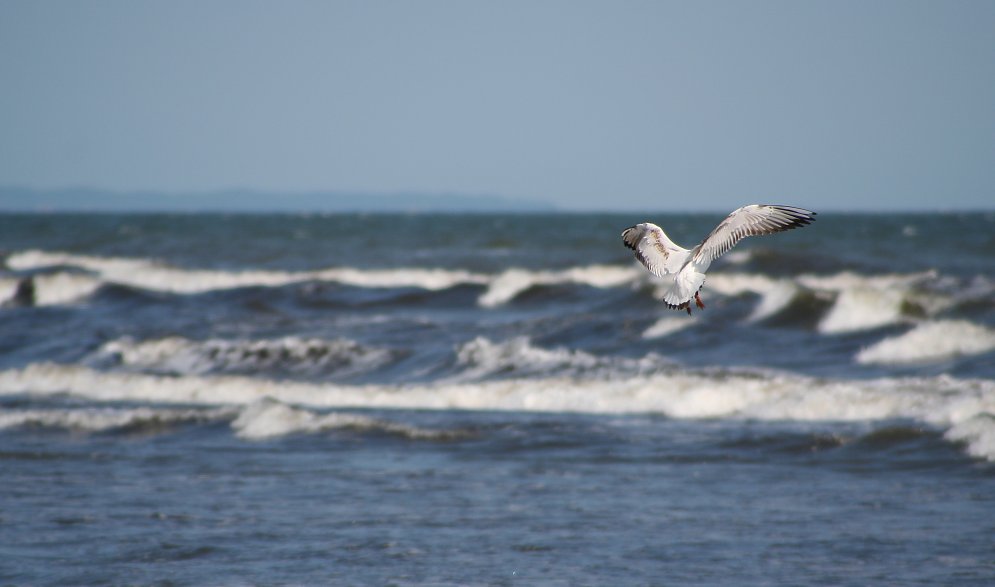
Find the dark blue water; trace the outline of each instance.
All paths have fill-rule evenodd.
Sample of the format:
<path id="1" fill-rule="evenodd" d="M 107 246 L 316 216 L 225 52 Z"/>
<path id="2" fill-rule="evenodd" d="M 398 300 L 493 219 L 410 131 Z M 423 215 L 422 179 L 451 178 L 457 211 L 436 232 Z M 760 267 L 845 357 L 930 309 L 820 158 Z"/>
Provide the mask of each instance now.
<path id="1" fill-rule="evenodd" d="M 330 216 L 0 215 L 0 544 L 0 583 L 20 585 L 516 585 L 938 585 L 991 585 L 995 571 L 995 215 L 821 215 L 811 227 L 744 242 L 712 267 L 702 295 L 708 308 L 689 317 L 655 300 L 657 285 L 622 246 L 618 233 L 638 221 L 657 221 L 677 243 L 692 246 L 721 219 L 714 215 L 334 215 Z"/>

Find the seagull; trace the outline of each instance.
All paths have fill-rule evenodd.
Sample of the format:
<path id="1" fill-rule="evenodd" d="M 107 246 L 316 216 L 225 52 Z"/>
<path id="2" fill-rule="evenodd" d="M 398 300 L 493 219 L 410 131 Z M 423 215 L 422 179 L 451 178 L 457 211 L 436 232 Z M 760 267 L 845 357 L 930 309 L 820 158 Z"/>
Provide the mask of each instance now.
<path id="1" fill-rule="evenodd" d="M 684 309 L 691 315 L 690 303 L 692 298 L 699 309 L 705 309 L 699 294 L 705 279 L 705 273 L 714 260 L 728 251 L 745 237 L 770 234 L 804 226 L 814 221 L 815 212 L 793 206 L 751 204 L 735 210 L 718 225 L 700 244 L 689 250 L 674 243 L 659 226 L 648 222 L 638 224 L 628 228 L 621 233 L 624 245 L 633 250 L 636 258 L 655 276 L 666 278 L 666 288 L 663 295 L 663 300 L 670 309 Z"/>

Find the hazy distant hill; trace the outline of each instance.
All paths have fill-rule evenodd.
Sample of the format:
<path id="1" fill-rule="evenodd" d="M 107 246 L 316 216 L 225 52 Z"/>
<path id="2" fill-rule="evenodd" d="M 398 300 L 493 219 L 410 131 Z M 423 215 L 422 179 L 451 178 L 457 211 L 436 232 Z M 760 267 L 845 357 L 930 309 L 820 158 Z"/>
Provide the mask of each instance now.
<path id="1" fill-rule="evenodd" d="M 393 193 L 387 194 L 324 192 L 273 193 L 247 190 L 232 190 L 198 193 L 175 194 L 156 192 L 115 192 L 84 188 L 75 188 L 52 190 L 37 190 L 15 187 L 0 187 L 0 211 L 43 212 L 191 212 L 214 211 L 237 212 L 457 212 L 550 211 L 555 208 L 549 203 L 497 196 L 471 196 L 452 194 Z"/>

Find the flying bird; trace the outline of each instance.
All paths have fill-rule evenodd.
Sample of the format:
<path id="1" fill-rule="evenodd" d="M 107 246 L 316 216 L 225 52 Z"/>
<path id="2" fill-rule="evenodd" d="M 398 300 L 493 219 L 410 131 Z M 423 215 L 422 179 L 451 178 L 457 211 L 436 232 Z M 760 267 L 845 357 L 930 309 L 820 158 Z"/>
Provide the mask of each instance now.
<path id="1" fill-rule="evenodd" d="M 690 303 L 692 298 L 699 309 L 705 309 L 699 294 L 705 279 L 705 273 L 714 260 L 728 251 L 745 237 L 770 234 L 804 226 L 815 220 L 815 212 L 791 206 L 754 204 L 742 207 L 734 211 L 718 225 L 700 244 L 689 250 L 674 243 L 659 226 L 648 222 L 629 227 L 621 233 L 625 246 L 634 250 L 635 257 L 655 276 L 666 278 L 666 287 L 662 300 L 672 309 L 684 309 L 691 315 Z"/>

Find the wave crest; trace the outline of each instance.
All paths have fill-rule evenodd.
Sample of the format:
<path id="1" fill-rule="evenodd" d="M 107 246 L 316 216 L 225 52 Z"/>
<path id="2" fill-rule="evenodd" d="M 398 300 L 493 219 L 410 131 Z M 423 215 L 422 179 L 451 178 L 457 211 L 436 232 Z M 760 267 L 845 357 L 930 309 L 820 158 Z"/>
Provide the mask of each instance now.
<path id="1" fill-rule="evenodd" d="M 632 267 L 621 267 L 596 265 L 587 267 L 578 267 L 560 271 L 538 271 L 519 269 L 508 269 L 489 280 L 487 289 L 480 297 L 478 303 L 484 307 L 493 307 L 506 304 L 525 291 L 534 287 L 568 283 L 586 285 L 602 288 L 617 287 L 636 279 L 639 273 Z"/>
<path id="2" fill-rule="evenodd" d="M 129 373 L 105 373 L 82 367 L 42 363 L 0 372 L 0 394 L 56 395 L 66 393 L 99 401 L 128 401 L 212 405 L 248 405 L 268 397 L 285 404 L 317 408 L 459 409 L 609 413 L 657 413 L 676 418 L 712 418 L 800 421 L 853 421 L 911 419 L 944 429 L 967 444 L 969 451 L 995 461 L 995 449 L 987 432 L 978 432 L 965 423 L 974 418 L 995 416 L 995 382 L 986 380 L 964 380 L 946 376 L 846 381 L 817 379 L 795 375 L 730 371 L 715 372 L 685 371 L 600 378 L 558 376 L 554 377 L 501 379 L 473 382 L 436 382 L 420 385 L 344 385 L 264 380 L 239 376 L 197 376 L 175 377 Z"/>
<path id="3" fill-rule="evenodd" d="M 434 292 L 467 285 L 485 288 L 476 301 L 480 307 L 493 308 L 506 304 L 534 287 L 568 284 L 601 288 L 642 287 L 659 295 L 659 281 L 638 266 L 590 265 L 557 270 L 533 270 L 513 268 L 493 275 L 458 269 L 403 267 L 389 269 L 329 268 L 310 271 L 208 270 L 174 268 L 151 259 L 106 257 L 31 250 L 10 254 L 5 263 L 16 271 L 35 271 L 35 302 L 39 305 L 65 304 L 84 299 L 104 284 L 117 284 L 138 289 L 179 294 L 191 294 L 246 287 L 276 287 L 305 282 L 331 282 L 366 288 L 393 288 L 414 287 Z M 849 271 L 828 275 L 801 274 L 794 277 L 774 277 L 761 273 L 718 271 L 708 277 L 706 288 L 723 297 L 757 294 L 761 299 L 745 321 L 755 322 L 804 310 L 809 322 L 818 319 L 816 329 L 823 334 L 840 334 L 869 330 L 932 317 L 961 304 L 989 303 L 995 283 L 983 276 L 966 279 L 938 275 L 935 271 L 908 274 L 862 275 Z M 0 301 L 11 297 L 16 287 L 16 279 L 0 278 Z M 817 298 L 818 304 L 807 303 Z"/>
<path id="4" fill-rule="evenodd" d="M 112 283 L 148 290 L 179 294 L 196 294 L 210 291 L 250 287 L 275 287 L 310 281 L 324 281 L 369 288 L 416 287 L 431 291 L 438 291 L 461 285 L 481 285 L 487 288 L 477 301 L 483 308 L 504 305 L 531 287 L 569 283 L 605 288 L 619 286 L 637 278 L 639 274 L 635 267 L 596 265 L 554 271 L 510 269 L 498 274 L 486 274 L 457 269 L 404 267 L 388 269 L 364 269 L 345 267 L 329 268 L 310 271 L 269 271 L 253 270 L 233 271 L 186 269 L 174 267 L 149 259 L 106 257 L 31 250 L 11 254 L 6 261 L 10 268 L 23 271 L 69 267 L 84 270 L 88 275 L 58 278 L 63 282 L 38 283 L 43 296 L 37 302 L 41 305 L 73 302 L 92 293 L 101 283 Z M 11 289 L 10 284 L 0 283 L 0 289 Z"/>
<path id="5" fill-rule="evenodd" d="M 868 330 L 901 323 L 915 316 L 932 315 L 949 307 L 954 303 L 948 296 L 925 290 L 926 284 L 937 279 L 936 272 L 929 272 L 901 275 L 886 275 L 864 276 L 849 271 L 827 276 L 802 275 L 796 281 L 813 290 L 828 292 L 836 295 L 835 301 L 827 314 L 823 316 L 817 327 L 823 334 L 837 334 Z"/>
<path id="6" fill-rule="evenodd" d="M 288 405 L 267 397 L 253 403 L 245 407 L 231 425 L 240 438 L 257 440 L 278 437 L 293 434 L 313 434 L 340 429 L 344 429 L 391 434 L 414 440 L 447 440 L 465 435 L 459 431 L 433 430 L 377 419 L 357 414 L 337 413 L 318 413 L 314 411 Z"/>
<path id="7" fill-rule="evenodd" d="M 6 261 L 10 268 L 23 271 L 57 267 L 73 267 L 87 271 L 100 282 L 114 283 L 148 290 L 182 294 L 192 294 L 246 287 L 274 287 L 309 281 L 329 281 L 364 287 L 418 287 L 430 290 L 440 290 L 464 283 L 482 284 L 488 281 L 486 276 L 467 271 L 426 268 L 375 269 L 333 268 L 310 271 L 274 271 L 252 270 L 234 271 L 187 269 L 174 267 L 148 259 L 92 256 L 31 250 L 11 254 Z"/>
<path id="8" fill-rule="evenodd" d="M 962 320 L 950 320 L 946 321 L 924 322 L 904 334 L 885 339 L 860 351 L 856 357 L 857 362 L 863 364 L 907 364 L 940 361 L 961 356 L 982 354 L 995 350 L 995 332 L 991 329 Z"/>
<path id="9" fill-rule="evenodd" d="M 643 373 L 671 366 L 670 362 L 659 355 L 652 353 L 640 359 L 621 357 L 600 357 L 583 351 L 562 348 L 546 349 L 534 346 L 528 337 L 517 337 L 498 343 L 482 337 L 478 337 L 456 348 L 457 363 L 463 370 L 457 378 L 467 380 L 480 379 L 496 376 L 522 376 L 583 375 L 634 373 Z"/>
<path id="10" fill-rule="evenodd" d="M 232 373 L 285 373 L 299 375 L 324 375 L 349 376 L 371 371 L 393 361 L 399 353 L 388 349 L 370 348 L 348 339 L 326 340 L 291 337 L 261 340 L 219 340 L 195 341 L 179 337 L 167 338 L 138 342 L 126 338 L 104 343 L 92 360 L 98 364 L 112 362 L 131 368 L 158 373 L 185 374 Z"/>

